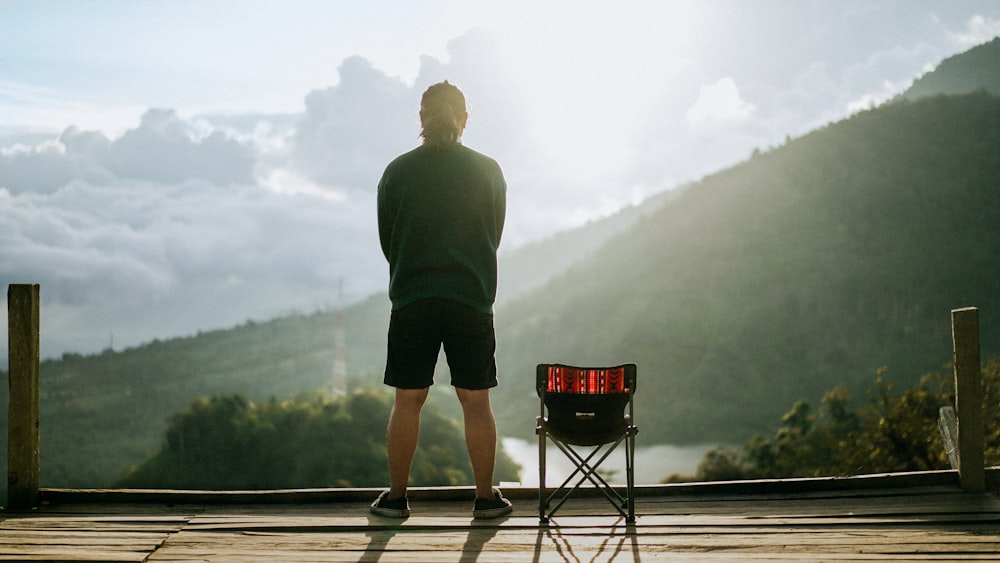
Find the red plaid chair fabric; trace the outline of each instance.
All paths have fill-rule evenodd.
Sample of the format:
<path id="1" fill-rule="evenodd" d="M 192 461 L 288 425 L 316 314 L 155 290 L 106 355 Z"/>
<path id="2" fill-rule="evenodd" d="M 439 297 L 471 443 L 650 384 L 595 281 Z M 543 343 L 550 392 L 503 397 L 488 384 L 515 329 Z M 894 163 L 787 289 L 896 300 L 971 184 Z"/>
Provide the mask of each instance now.
<path id="1" fill-rule="evenodd" d="M 609 368 L 578 368 L 569 366 L 553 364 L 544 364 L 546 373 L 546 391 L 551 392 L 586 394 L 603 394 L 628 392 L 626 381 L 626 374 L 627 366 L 620 366 Z"/>
<path id="2" fill-rule="evenodd" d="M 552 515 L 568 500 L 569 496 L 586 483 L 599 490 L 629 523 L 634 523 L 634 470 L 635 438 L 638 428 L 634 425 L 633 400 L 636 384 L 636 364 L 629 364 L 607 367 L 579 367 L 560 364 L 539 364 L 536 369 L 536 390 L 540 400 L 540 412 L 536 422 L 536 433 L 539 437 L 539 517 L 542 522 L 548 522 Z M 573 462 L 575 469 L 565 481 L 550 493 L 546 490 L 546 448 L 549 440 Z M 626 459 L 626 485 L 624 495 L 606 481 L 596 469 L 624 442 Z M 589 453 L 582 451 L 584 447 L 593 448 Z"/>

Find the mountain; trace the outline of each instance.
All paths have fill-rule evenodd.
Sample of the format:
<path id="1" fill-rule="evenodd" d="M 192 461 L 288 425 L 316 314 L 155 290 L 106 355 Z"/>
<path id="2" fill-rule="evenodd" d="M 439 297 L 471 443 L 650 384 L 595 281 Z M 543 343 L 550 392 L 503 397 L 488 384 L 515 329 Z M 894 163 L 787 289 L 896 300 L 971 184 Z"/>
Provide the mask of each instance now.
<path id="1" fill-rule="evenodd" d="M 983 93 L 895 102 L 828 126 L 702 180 L 536 292 L 498 310 L 500 362 L 509 378 L 498 391 L 499 419 L 526 432 L 537 406 L 530 400 L 532 364 L 545 360 L 580 364 L 638 362 L 637 420 L 648 442 L 740 441 L 772 424 L 798 399 L 818 403 L 824 391 L 843 383 L 858 397 L 884 365 L 888 377 L 906 386 L 951 360 L 949 310 L 964 306 L 979 306 L 984 356 L 1000 352 L 1000 128 L 1000 97 Z"/>
<path id="2" fill-rule="evenodd" d="M 944 60 L 933 70 L 915 80 L 913 84 L 901 95 L 902 98 L 912 100 L 937 95 L 952 95 L 969 93 L 982 89 L 996 95 L 1000 95 L 1000 36 L 992 40 Z"/>
<path id="3" fill-rule="evenodd" d="M 531 243 L 500 256 L 497 308 L 502 308 L 506 302 L 525 293 L 537 289 L 554 276 L 559 274 L 578 261 L 589 256 L 609 240 L 630 228 L 647 214 L 676 197 L 677 191 L 667 191 L 653 195 L 640 205 L 627 207 L 607 217 L 589 222 L 582 227 L 558 233 L 543 240 Z"/>
<path id="4" fill-rule="evenodd" d="M 755 433 L 770 433 L 774 422 L 797 400 L 819 401 L 826 389 L 845 383 L 859 399 L 879 369 L 904 387 L 926 372 L 940 370 L 951 358 L 949 310 L 961 306 L 979 306 L 984 358 L 1000 354 L 1000 150 L 1000 99 L 971 84 L 967 96 L 942 96 L 940 91 L 898 100 L 825 127 L 678 190 L 670 191 L 611 217 L 501 256 L 502 293 L 496 308 L 501 379 L 494 401 L 501 434 L 531 436 L 538 407 L 533 388 L 533 364 L 545 361 L 616 363 L 635 360 L 639 365 L 638 420 L 641 444 L 740 441 Z M 380 384 L 389 304 L 383 293 L 338 312 L 318 311 L 88 356 L 70 354 L 41 364 L 41 458 L 43 486 L 108 486 L 161 445 L 169 417 L 199 397 L 240 393 L 254 401 L 290 397 L 330 386 L 337 324 L 344 326 L 351 387 Z M 451 389 L 437 385 L 430 399 L 458 413 Z M 0 415 L 0 459 L 6 455 L 6 417 Z M 959 56 L 938 69 L 964 67 Z M 7 386 L 0 386 L 0 404 L 7 405 Z M 1000 75 L 993 61 L 985 79 Z"/>

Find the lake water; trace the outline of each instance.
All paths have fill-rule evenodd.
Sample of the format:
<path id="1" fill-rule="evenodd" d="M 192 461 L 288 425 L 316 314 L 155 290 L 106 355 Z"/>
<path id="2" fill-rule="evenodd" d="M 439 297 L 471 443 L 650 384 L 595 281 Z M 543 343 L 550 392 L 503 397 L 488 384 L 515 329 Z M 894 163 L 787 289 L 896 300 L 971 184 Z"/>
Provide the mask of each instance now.
<path id="1" fill-rule="evenodd" d="M 635 461 L 635 484 L 657 484 L 664 478 L 674 473 L 693 475 L 706 452 L 718 446 L 713 445 L 676 446 L 672 445 L 655 445 L 636 448 Z M 514 438 L 502 438 L 502 443 L 509 456 L 521 466 L 521 487 L 538 487 L 538 442 Z M 549 446 L 546 453 L 547 465 L 547 485 L 556 486 L 573 471 L 573 463 L 555 446 Z M 614 471 L 609 481 L 613 483 L 625 483 L 625 463 L 624 446 L 619 444 L 619 448 L 601 465 L 601 469 Z"/>

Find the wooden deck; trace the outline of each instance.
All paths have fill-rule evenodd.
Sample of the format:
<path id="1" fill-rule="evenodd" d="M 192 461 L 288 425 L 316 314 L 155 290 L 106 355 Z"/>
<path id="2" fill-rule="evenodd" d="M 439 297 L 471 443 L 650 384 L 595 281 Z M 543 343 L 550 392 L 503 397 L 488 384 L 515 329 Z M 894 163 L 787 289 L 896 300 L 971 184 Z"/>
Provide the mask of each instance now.
<path id="1" fill-rule="evenodd" d="M 892 560 L 1000 560 L 1000 500 L 992 493 L 961 493 L 954 471 L 845 479 L 795 480 L 644 487 L 639 490 L 636 525 L 627 526 L 601 497 L 576 499 L 567 504 L 549 526 L 538 526 L 536 491 L 530 488 L 504 491 L 516 502 L 512 516 L 494 521 L 473 521 L 471 514 L 468 489 L 421 489 L 411 492 L 412 517 L 401 521 L 369 515 L 367 505 L 375 490 L 290 491 L 273 493 L 127 492 L 43 490 L 44 505 L 27 513 L 0 513 L 0 560 L 92 561 L 367 562 L 528 562 L 781 560 L 788 561 Z"/>

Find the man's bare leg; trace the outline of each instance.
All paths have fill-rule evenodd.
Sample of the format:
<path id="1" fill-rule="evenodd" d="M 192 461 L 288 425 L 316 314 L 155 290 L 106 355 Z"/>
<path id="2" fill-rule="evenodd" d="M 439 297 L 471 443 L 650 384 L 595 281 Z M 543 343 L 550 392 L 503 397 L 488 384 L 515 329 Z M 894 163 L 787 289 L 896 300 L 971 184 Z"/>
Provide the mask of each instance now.
<path id="1" fill-rule="evenodd" d="M 477 498 L 493 498 L 492 488 L 495 460 L 497 439 L 495 419 L 492 411 L 488 389 L 481 390 L 455 389 L 462 406 L 464 415 L 465 439 L 473 470 Z"/>
<path id="2" fill-rule="evenodd" d="M 390 483 L 388 498 L 393 499 L 406 496 L 409 477 L 412 462 L 418 442 L 421 409 L 427 397 L 429 388 L 417 389 L 397 389 L 387 428 L 387 443 Z"/>

